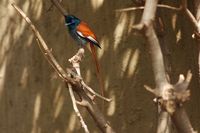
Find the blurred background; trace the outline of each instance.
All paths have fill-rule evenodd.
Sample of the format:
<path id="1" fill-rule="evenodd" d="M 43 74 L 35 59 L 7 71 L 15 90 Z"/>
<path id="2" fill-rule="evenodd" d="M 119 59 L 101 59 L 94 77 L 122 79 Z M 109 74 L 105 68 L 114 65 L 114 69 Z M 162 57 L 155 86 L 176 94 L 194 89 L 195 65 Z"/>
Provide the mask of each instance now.
<path id="1" fill-rule="evenodd" d="M 84 132 L 73 110 L 68 90 L 42 55 L 32 32 L 24 20 L 18 16 L 16 12 L 10 4 L 13 2 L 21 8 L 33 22 L 40 32 L 44 39 L 63 68 L 70 67 L 68 59 L 74 55 L 78 48 L 76 44 L 69 35 L 64 23 L 64 19 L 55 7 L 51 8 L 51 0 L 1 0 L 0 3 L 0 133 L 82 133 Z M 146 91 L 143 86 L 145 84 L 155 87 L 154 80 L 148 48 L 143 37 L 139 34 L 137 34 L 131 29 L 131 25 L 139 23 L 142 12 L 141 10 L 129 12 L 117 12 L 114 10 L 134 6 L 141 6 L 136 0 L 63 0 L 62 5 L 72 14 L 87 22 L 96 34 L 101 45 L 102 49 L 98 50 L 98 58 L 101 65 L 106 88 L 106 96 L 114 100 L 110 103 L 105 103 L 104 113 L 114 129 L 119 133 L 135 133 L 139 132 L 146 133 L 152 133 L 156 131 L 157 112 L 157 108 L 153 101 L 153 95 Z M 200 130 L 200 89 L 197 76 L 198 70 L 198 50 L 194 40 L 192 38 L 192 27 L 183 14 L 164 9 L 158 9 L 157 15 L 162 21 L 164 26 L 163 30 L 157 29 L 158 34 L 166 62 L 165 64 L 172 83 L 176 82 L 180 73 L 186 74 L 187 70 L 191 69 L 193 74 L 193 78 L 189 88 L 192 95 L 190 100 L 185 106 L 195 130 Z M 85 57 L 81 64 L 81 70 L 83 78 L 87 83 L 99 93 L 99 88 L 98 81 L 96 77 L 95 70 L 90 53 L 87 51 Z M 94 133 L 100 132 L 93 121 L 84 108 L 80 107 L 81 111 L 90 131 Z M 163 0 L 162 3 L 178 7 L 178 3 L 167 0 Z M 189 1 L 190 8 L 193 9 L 193 1 Z M 101 101 L 97 100 L 100 106 Z"/>

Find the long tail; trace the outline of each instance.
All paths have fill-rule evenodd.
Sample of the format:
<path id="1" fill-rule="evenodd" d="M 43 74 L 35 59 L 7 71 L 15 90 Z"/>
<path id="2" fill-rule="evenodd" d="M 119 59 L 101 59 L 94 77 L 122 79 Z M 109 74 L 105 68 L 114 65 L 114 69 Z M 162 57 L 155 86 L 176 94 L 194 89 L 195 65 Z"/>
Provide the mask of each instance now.
<path id="1" fill-rule="evenodd" d="M 97 59 L 96 50 L 93 44 L 90 43 L 90 47 L 93 59 L 94 62 L 96 67 L 96 74 L 99 81 L 101 92 L 102 96 L 104 96 L 104 84 L 101 73 L 100 68 L 100 67 L 99 63 Z"/>

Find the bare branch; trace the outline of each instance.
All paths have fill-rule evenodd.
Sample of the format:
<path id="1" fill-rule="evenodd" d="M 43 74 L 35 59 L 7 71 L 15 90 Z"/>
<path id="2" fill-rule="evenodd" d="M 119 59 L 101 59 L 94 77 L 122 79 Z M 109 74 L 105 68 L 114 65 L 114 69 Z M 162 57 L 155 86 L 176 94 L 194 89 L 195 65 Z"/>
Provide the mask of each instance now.
<path id="1" fill-rule="evenodd" d="M 153 92 L 156 96 L 156 97 L 160 97 L 160 96 L 164 98 L 166 93 L 164 92 L 171 88 L 165 88 L 169 86 L 169 84 L 166 77 L 165 72 L 163 58 L 160 47 L 159 42 L 157 37 L 153 26 L 153 22 L 155 18 L 156 9 L 157 9 L 158 0 L 153 0 L 155 1 L 150 0 L 146 0 L 145 5 L 144 11 L 142 16 L 141 23 L 142 24 L 144 25 L 144 29 L 143 27 L 144 32 L 143 33 L 146 39 L 148 44 L 151 57 L 154 75 L 156 86 L 156 91 L 159 93 L 155 93 L 155 90 L 150 89 L 147 87 L 146 87 L 148 90 Z M 160 113 L 158 120 L 157 133 L 160 133 L 160 131 L 164 131 L 164 133 L 170 133 L 171 128 L 171 124 L 168 124 L 171 122 L 167 122 L 169 117 L 169 114 L 166 114 L 164 110 L 160 107 L 162 106 L 158 106 L 159 110 L 158 109 L 159 115 Z"/>
<path id="2" fill-rule="evenodd" d="M 198 34 L 200 33 L 200 27 L 196 19 L 192 13 L 188 10 L 187 5 L 187 0 L 182 0 L 182 9 L 187 18 L 191 21 L 189 22 L 192 22 L 192 24 Z"/>
<path id="3" fill-rule="evenodd" d="M 99 110 L 96 104 L 90 96 L 86 93 L 82 87 L 77 89 L 76 88 L 75 86 L 73 90 L 74 91 L 78 94 L 78 95 L 82 101 L 80 102 L 79 103 L 81 106 L 83 101 L 84 104 L 84 108 L 85 106 L 86 108 L 89 112 L 95 121 L 100 130 L 104 133 L 115 133 L 115 132 L 111 127 L 107 121 L 105 119 L 103 115 Z M 80 50 L 79 50 L 77 54 L 70 59 L 70 62 L 74 65 L 72 66 L 77 66 L 76 62 L 77 63 L 81 63 L 80 62 L 82 58 L 80 58 L 83 56 L 82 54 L 78 54 Z M 85 87 L 83 86 L 88 86 L 82 81 L 83 88 Z M 77 67 L 76 70 L 79 71 L 80 71 L 80 67 Z M 77 59 L 81 59 L 80 60 L 77 61 Z M 82 56 L 80 57 L 76 57 L 77 56 Z M 76 61 L 73 61 L 74 60 Z M 76 64 L 73 64 L 74 63 Z"/>
<path id="4" fill-rule="evenodd" d="M 200 27 L 200 1 L 198 0 L 194 0 L 195 4 L 193 5 L 195 5 L 195 9 L 196 13 L 195 12 L 196 16 L 195 17 L 198 23 L 199 27 L 197 31 L 198 31 L 195 35 L 198 47 L 198 75 L 199 87 L 200 85 L 200 29 L 199 31 Z"/>
<path id="5" fill-rule="evenodd" d="M 181 5 L 183 9 L 183 10 L 187 9 L 187 0 L 181 0 Z"/>
<path id="6" fill-rule="evenodd" d="M 47 12 L 51 10 L 53 7 L 54 5 L 53 2 L 47 10 Z M 58 0 L 59 4 L 60 3 L 64 0 Z"/>
<path id="7" fill-rule="evenodd" d="M 151 92 L 155 94 L 156 97 L 160 97 L 160 100 L 158 100 L 159 105 L 160 103 L 159 110 L 160 108 L 159 113 L 162 114 L 166 114 L 164 115 L 160 115 L 158 121 L 158 125 L 157 132 L 160 133 L 160 131 L 168 132 L 169 133 L 170 131 L 170 126 L 171 126 L 170 122 L 167 122 L 170 115 L 177 115 L 177 111 L 179 111 L 180 107 L 181 107 L 182 103 L 189 99 L 190 93 L 190 91 L 185 89 L 187 89 L 192 76 L 190 72 L 189 71 L 186 78 L 182 75 L 180 75 L 179 82 L 175 85 L 170 84 L 168 80 L 167 81 L 167 76 L 165 70 L 162 52 L 161 51 L 159 42 L 152 23 L 153 23 L 155 16 L 158 0 L 146 0 L 144 11 L 142 16 L 141 25 L 143 24 L 144 25 L 143 32 L 149 46 L 149 49 L 152 61 L 153 70 L 155 79 L 156 87 L 154 90 L 147 86 L 145 86 L 146 89 Z M 188 118 L 187 124 L 189 125 L 185 125 L 184 126 L 184 123 L 179 122 L 182 120 L 180 119 L 176 121 L 174 121 L 174 123 L 177 127 L 185 126 L 181 129 L 177 128 L 179 132 L 187 133 L 194 133 L 192 132 L 186 132 L 190 130 L 184 128 L 192 127 L 190 122 Z M 184 116 L 179 116 L 182 117 L 187 117 L 187 116 L 186 112 L 185 114 L 180 114 Z M 183 125 L 179 126 L 177 126 L 177 125 L 182 124 L 183 124 Z M 168 113 L 167 115 L 165 112 L 166 110 Z M 178 119 L 178 117 L 176 116 L 175 117 Z M 164 124 L 166 125 L 161 125 Z"/>
<path id="8" fill-rule="evenodd" d="M 177 108 L 175 112 L 172 116 L 172 121 L 174 122 L 178 132 L 181 133 L 197 133 L 192 127 L 189 119 L 183 107 L 178 107 L 180 108 Z"/>
<path id="9" fill-rule="evenodd" d="M 73 92 L 72 87 L 70 83 L 68 83 L 68 85 L 70 96 L 71 97 L 74 110 L 79 119 L 82 126 L 85 132 L 85 133 L 89 133 L 89 131 L 86 124 L 85 123 L 80 113 L 76 104 L 76 100 L 74 95 Z"/>
<path id="10" fill-rule="evenodd" d="M 87 89 L 88 90 L 97 96 L 105 100 L 111 101 L 110 100 L 110 99 L 105 98 L 96 93 L 89 87 L 83 82 L 83 79 L 81 83 L 82 85 L 82 87 L 77 89 L 75 88 L 72 90 L 75 91 L 77 93 L 82 101 L 78 103 L 81 105 L 82 105 L 87 108 L 87 109 L 92 116 L 99 128 L 103 133 L 113 133 L 115 132 L 111 127 L 107 121 L 105 119 L 103 115 L 99 110 L 96 105 L 94 101 L 93 102 L 94 97 L 91 97 L 84 89 L 85 86 Z M 69 62 L 74 66 L 76 70 L 80 77 L 80 63 L 84 54 L 84 49 L 82 48 L 80 48 L 76 54 L 71 58 L 70 57 Z"/>
<path id="11" fill-rule="evenodd" d="M 51 1 L 56 7 L 60 12 L 62 15 L 67 15 L 68 13 L 60 4 L 58 0 L 51 0 Z"/>
<path id="12" fill-rule="evenodd" d="M 185 82 L 189 82 L 188 83 L 191 81 L 192 77 L 192 74 L 190 69 L 187 73 L 186 77 Z"/>
<path id="13" fill-rule="evenodd" d="M 70 84 L 72 87 L 73 91 L 75 91 L 78 95 L 82 101 L 80 102 L 77 101 L 76 103 L 79 103 L 84 102 L 84 106 L 88 111 L 93 118 L 95 122 L 99 128 L 103 133 L 115 133 L 115 132 L 110 125 L 103 115 L 99 110 L 97 106 L 87 94 L 83 89 L 81 83 L 82 78 L 70 69 L 69 70 L 68 68 L 66 73 L 58 63 L 52 54 L 52 50 L 48 48 L 45 42 L 39 32 L 36 28 L 32 23 L 28 17 L 24 14 L 22 10 L 18 8 L 15 4 L 12 4 L 12 5 L 20 15 L 24 18 L 31 28 L 36 37 L 37 40 L 42 53 L 43 53 L 45 57 L 47 60 L 58 74 L 61 78 L 66 84 Z M 67 75 L 71 75 L 70 77 Z M 71 93 L 71 90 L 70 91 Z"/>
<path id="14" fill-rule="evenodd" d="M 102 96 L 96 92 L 94 90 L 84 83 L 84 81 L 81 82 L 81 83 L 83 86 L 85 88 L 91 93 L 96 96 L 108 102 L 111 102 L 113 100 Z"/>
<path id="15" fill-rule="evenodd" d="M 81 78 L 80 68 L 80 64 L 81 60 L 82 59 L 84 55 L 84 50 L 85 52 L 84 48 L 80 48 L 76 54 L 71 58 L 68 60 L 71 64 L 72 62 L 73 67 L 77 70 L 76 71 Z"/>
<path id="16" fill-rule="evenodd" d="M 144 85 L 145 89 L 150 92 L 157 96 L 159 96 L 159 95 L 156 89 L 152 89 L 152 88 L 146 85 Z"/>
<path id="17" fill-rule="evenodd" d="M 141 31 L 144 29 L 144 24 L 143 23 L 139 23 L 141 24 L 133 25 L 132 28 L 136 30 Z"/>
<path id="18" fill-rule="evenodd" d="M 199 85 L 200 83 L 200 4 L 199 0 L 195 0 L 194 3 L 195 3 L 194 6 L 195 4 L 196 17 L 188 10 L 187 5 L 187 0 L 182 0 L 181 3 L 182 1 L 183 12 L 192 24 L 194 28 L 194 34 L 191 36 L 195 39 L 196 39 L 199 49 L 198 52 L 199 52 L 198 59 L 198 63 L 199 75 L 198 73 L 199 79 Z"/>
<path id="19" fill-rule="evenodd" d="M 72 62 L 73 67 L 77 70 L 76 71 L 81 78 L 80 66 L 80 63 L 82 59 L 84 56 L 84 50 L 85 52 L 84 48 L 80 48 L 76 54 L 71 58 L 68 60 L 71 64 Z M 112 101 L 111 100 L 111 99 L 106 98 L 97 93 L 91 88 L 87 85 L 86 85 L 84 81 L 82 80 L 81 82 L 82 86 L 88 90 L 89 92 L 98 97 L 108 102 Z"/>
<path id="20" fill-rule="evenodd" d="M 95 121 L 100 130 L 104 133 L 115 133 L 115 132 L 112 128 L 109 123 L 104 117 L 103 115 L 98 108 L 95 102 L 93 102 L 93 100 L 89 97 L 87 95 L 83 90 L 84 89 L 73 89 L 78 95 L 83 102 L 84 100 L 85 104 L 84 104 L 86 108 L 92 117 Z"/>
<path id="21" fill-rule="evenodd" d="M 142 10 L 146 7 L 143 6 L 139 6 L 141 7 L 132 7 L 121 9 L 114 10 L 117 12 L 125 12 L 138 10 Z M 181 10 L 180 6 L 179 8 L 167 5 L 158 4 L 157 7 L 159 8 L 163 8 L 175 11 L 180 11 Z"/>
<path id="22" fill-rule="evenodd" d="M 170 116 L 167 111 L 159 111 L 158 114 L 158 124 L 157 133 L 171 133 L 171 127 L 172 125 Z M 167 125 L 169 126 L 166 126 Z"/>
<path id="23" fill-rule="evenodd" d="M 157 88 L 159 89 L 162 88 L 164 84 L 168 84 L 167 79 L 165 73 L 163 58 L 159 44 L 159 42 L 154 29 L 152 23 L 155 17 L 156 7 L 158 0 L 152 1 L 147 0 L 145 4 L 145 7 L 141 22 L 142 23 L 145 25 L 145 30 L 144 34 L 146 38 L 149 45 L 150 53 L 152 61 L 153 69 L 155 77 L 156 87 Z"/>
<path id="24" fill-rule="evenodd" d="M 67 76 L 67 74 L 58 63 L 55 58 L 52 54 L 51 50 L 49 49 L 39 32 L 28 17 L 27 17 L 25 13 L 13 3 L 12 5 L 16 10 L 23 19 L 24 17 L 24 20 L 28 23 L 36 37 L 36 39 L 41 50 L 43 54 L 47 60 L 58 74 L 62 79 L 63 80 L 69 82 L 71 82 L 73 84 L 75 84 L 74 80 L 71 78 Z"/>

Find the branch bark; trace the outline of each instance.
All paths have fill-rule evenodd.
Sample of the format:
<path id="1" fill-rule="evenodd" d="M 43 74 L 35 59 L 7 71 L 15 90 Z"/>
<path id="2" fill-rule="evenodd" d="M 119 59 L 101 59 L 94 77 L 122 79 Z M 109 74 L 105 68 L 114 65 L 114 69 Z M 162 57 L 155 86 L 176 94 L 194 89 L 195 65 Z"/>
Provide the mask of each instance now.
<path id="1" fill-rule="evenodd" d="M 183 12 L 188 19 L 192 24 L 194 29 L 194 34 L 192 35 L 194 39 L 195 39 L 198 46 L 198 75 L 199 87 L 200 85 L 200 1 L 198 0 L 194 0 L 194 4 L 195 12 L 196 16 L 193 15 L 187 7 L 187 0 L 182 0 L 182 2 Z"/>
<path id="2" fill-rule="evenodd" d="M 189 98 L 190 94 L 189 90 L 187 90 L 191 77 L 192 73 L 188 72 L 186 79 L 181 74 L 179 82 L 175 85 L 172 85 L 167 79 L 163 58 L 163 57 L 158 39 L 153 26 L 153 22 L 155 18 L 156 11 L 158 2 L 158 0 L 146 0 L 144 10 L 140 24 L 139 24 L 147 41 L 151 57 L 155 81 L 156 85 L 156 89 L 152 89 L 149 87 L 145 86 L 148 90 L 154 94 L 158 98 L 157 102 L 159 103 L 159 114 L 158 122 L 157 133 L 170 133 L 171 131 L 170 127 L 171 123 L 167 120 L 171 117 L 174 123 L 177 128 L 178 132 L 183 133 L 194 133 L 193 129 L 186 113 L 184 113 L 185 110 L 183 109 L 182 104 Z M 184 118 L 184 123 L 183 121 Z"/>
<path id="3" fill-rule="evenodd" d="M 88 96 L 83 89 L 78 88 L 74 86 L 73 87 L 73 91 L 75 91 L 78 95 L 80 97 L 81 101 L 79 104 L 86 108 L 94 120 L 97 126 L 98 126 L 102 133 L 115 133 L 115 132 L 110 125 L 109 122 L 108 122 L 100 111 L 98 107 L 95 102 L 91 99 L 92 98 Z"/>
<path id="4" fill-rule="evenodd" d="M 60 4 L 58 0 L 51 0 L 51 1 L 56 7 L 62 15 L 67 15 L 68 13 Z"/>
<path id="5" fill-rule="evenodd" d="M 156 86 L 157 90 L 155 90 L 156 92 L 159 97 L 161 96 L 162 98 L 162 94 L 161 94 L 163 87 L 168 86 L 170 86 L 169 85 L 166 78 L 164 66 L 163 58 L 159 44 L 158 38 L 157 37 L 152 23 L 155 17 L 155 16 L 158 0 L 150 1 L 152 0 L 146 0 L 145 7 L 142 18 L 141 22 L 144 26 L 144 35 L 146 38 L 150 52 L 152 61 L 153 70 L 155 78 Z M 158 119 L 157 133 L 170 133 L 171 129 L 169 122 L 168 123 L 169 115 L 163 110 L 161 110 L 161 107 L 158 107 L 159 118 Z"/>
<path id="6" fill-rule="evenodd" d="M 110 125 L 105 119 L 103 115 L 98 108 L 98 107 L 94 101 L 92 96 L 85 92 L 84 89 L 76 88 L 75 85 L 73 90 L 78 94 L 78 95 L 81 100 L 79 103 L 81 105 L 85 107 L 96 122 L 96 123 L 100 130 L 104 133 L 114 133 L 114 131 L 111 127 Z M 74 68 L 78 74 L 80 76 L 81 76 L 80 67 L 80 63 L 84 55 L 84 49 L 82 48 L 80 48 L 77 53 L 73 57 L 69 59 L 69 62 L 72 63 L 72 64 Z M 108 99 L 101 96 L 100 98 L 106 100 Z M 83 88 L 88 85 L 82 84 L 84 86 L 82 86 Z M 94 92 L 91 94 L 95 94 Z M 99 96 L 99 95 L 100 94 L 96 95 Z M 89 90 L 90 91 L 93 89 Z"/>
<path id="7" fill-rule="evenodd" d="M 89 131 L 86 124 L 85 123 L 80 113 L 80 111 L 79 111 L 77 106 L 75 97 L 73 91 L 72 87 L 70 83 L 66 84 L 68 85 L 70 96 L 72 100 L 72 103 L 74 110 L 78 117 L 83 128 L 85 132 L 85 133 L 89 133 Z"/>
<path id="8" fill-rule="evenodd" d="M 146 7 L 142 6 L 138 6 L 140 7 L 132 7 L 121 9 L 117 9 L 116 12 L 125 12 L 138 10 L 142 10 Z M 180 11 L 181 9 L 181 8 L 169 6 L 169 5 L 158 4 L 157 7 L 159 8 L 163 8 L 175 11 Z"/>
<path id="9" fill-rule="evenodd" d="M 197 41 L 198 49 L 198 67 L 199 67 L 198 71 L 199 69 L 198 73 L 199 85 L 200 87 L 200 38 L 199 40 L 200 34 L 200 1 L 199 0 L 195 0 L 195 2 L 196 8 L 195 6 L 196 13 L 196 17 L 198 28 L 196 29 L 198 32 L 199 37 L 198 37 Z"/>

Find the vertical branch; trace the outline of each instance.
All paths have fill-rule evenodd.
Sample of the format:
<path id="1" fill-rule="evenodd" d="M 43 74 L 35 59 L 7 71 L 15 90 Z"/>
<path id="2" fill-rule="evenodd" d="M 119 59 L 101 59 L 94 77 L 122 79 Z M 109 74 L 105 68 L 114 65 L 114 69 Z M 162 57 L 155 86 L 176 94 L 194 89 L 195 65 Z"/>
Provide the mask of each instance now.
<path id="1" fill-rule="evenodd" d="M 200 1 L 199 0 L 195 0 L 195 5 L 196 17 L 198 28 L 196 30 L 198 31 L 198 35 L 200 35 Z M 197 41 L 198 49 L 198 76 L 199 86 L 200 84 L 200 40 L 198 37 Z"/>
<path id="2" fill-rule="evenodd" d="M 157 6 L 158 0 L 153 0 L 155 1 L 150 0 L 146 0 L 145 6 L 141 22 L 144 26 L 144 36 L 146 37 L 147 43 L 148 43 L 151 57 L 154 75 L 155 76 L 156 88 L 159 90 L 156 92 L 162 91 L 163 87 L 168 85 L 165 73 L 163 58 L 163 57 L 159 43 L 159 41 L 156 35 L 153 25 L 153 20 L 154 22 Z M 168 121 L 169 117 L 169 114 L 168 114 L 164 111 L 159 108 L 161 107 L 158 107 L 159 116 L 158 120 L 157 133 L 170 133 L 171 128 L 170 127 L 171 123 L 170 125 Z M 161 95 L 160 93 L 159 95 Z"/>
<path id="3" fill-rule="evenodd" d="M 169 114 L 167 113 L 169 112 L 164 111 L 163 112 L 160 108 L 158 113 L 159 115 L 158 116 L 158 120 L 157 133 L 171 133 L 172 131 L 172 126 L 171 128 L 172 124 L 171 119 Z"/>
<path id="4" fill-rule="evenodd" d="M 167 81 L 165 73 L 163 58 L 159 44 L 159 41 L 156 35 L 155 31 L 153 27 L 153 23 L 152 23 L 154 20 L 157 7 L 158 0 L 150 1 L 152 0 L 146 0 L 144 12 L 142 18 L 141 23 L 144 24 L 144 30 L 145 30 L 144 34 L 146 38 L 149 45 L 150 52 L 152 61 L 153 71 L 155 76 L 155 80 L 157 88 L 162 88 L 163 85 L 168 83 L 167 82 Z"/>
<path id="5" fill-rule="evenodd" d="M 143 33 L 146 39 L 148 44 L 151 57 L 156 87 L 154 90 L 149 87 L 145 86 L 147 90 L 148 90 L 153 93 L 158 97 L 159 109 L 159 115 L 158 122 L 157 133 L 170 133 L 171 131 L 171 121 L 168 121 L 170 117 L 171 117 L 174 123 L 177 128 L 178 132 L 189 133 L 194 133 L 193 129 L 186 113 L 184 113 L 185 110 L 183 109 L 182 104 L 188 99 L 190 95 L 189 90 L 187 90 L 189 83 L 191 79 L 191 74 L 189 71 L 185 81 L 185 77 L 181 74 L 179 82 L 175 85 L 170 84 L 168 80 L 165 72 L 165 68 L 164 64 L 163 57 L 158 39 L 153 26 L 153 23 L 155 16 L 158 0 L 146 0 L 145 7 L 142 17 L 140 27 L 143 31 Z M 183 3 L 187 6 L 185 2 L 184 0 Z"/>
<path id="6" fill-rule="evenodd" d="M 194 16 L 189 10 L 187 7 L 187 0 L 182 0 L 182 3 L 183 11 L 186 16 L 192 24 L 194 28 L 195 32 L 194 30 L 195 35 L 193 36 L 196 40 L 198 47 L 198 76 L 199 86 L 200 84 L 200 1 L 198 0 L 194 0 L 195 11 L 196 17 L 194 17 Z"/>

